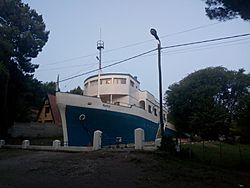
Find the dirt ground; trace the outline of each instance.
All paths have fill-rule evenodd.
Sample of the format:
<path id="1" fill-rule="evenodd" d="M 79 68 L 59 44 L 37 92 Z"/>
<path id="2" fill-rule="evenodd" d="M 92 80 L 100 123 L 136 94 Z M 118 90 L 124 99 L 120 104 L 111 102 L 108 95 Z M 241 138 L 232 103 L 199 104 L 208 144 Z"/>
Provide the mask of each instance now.
<path id="1" fill-rule="evenodd" d="M 250 187 L 250 171 L 243 171 L 228 169 L 222 169 L 213 167 L 198 163 L 173 158 L 154 152 L 117 151 L 108 151 L 104 150 L 93 152 L 72 153 L 37 151 L 33 151 L 10 149 L 0 149 L 0 188 L 15 188 L 24 187 L 22 188 L 58 187 L 62 188 L 67 187 L 75 188 L 80 187 L 86 188 L 105 187 L 109 188 L 114 187 L 118 188 L 122 187 L 130 188 L 137 187 L 193 187 Z"/>

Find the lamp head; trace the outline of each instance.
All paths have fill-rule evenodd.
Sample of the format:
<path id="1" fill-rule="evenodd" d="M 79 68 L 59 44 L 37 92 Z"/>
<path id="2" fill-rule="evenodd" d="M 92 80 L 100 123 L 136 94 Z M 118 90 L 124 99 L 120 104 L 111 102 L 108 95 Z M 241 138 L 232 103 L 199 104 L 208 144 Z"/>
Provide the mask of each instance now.
<path id="1" fill-rule="evenodd" d="M 158 38 L 157 32 L 153 27 L 152 29 L 151 27 L 150 32 L 155 38 L 155 39 L 159 41 L 159 36 Z"/>

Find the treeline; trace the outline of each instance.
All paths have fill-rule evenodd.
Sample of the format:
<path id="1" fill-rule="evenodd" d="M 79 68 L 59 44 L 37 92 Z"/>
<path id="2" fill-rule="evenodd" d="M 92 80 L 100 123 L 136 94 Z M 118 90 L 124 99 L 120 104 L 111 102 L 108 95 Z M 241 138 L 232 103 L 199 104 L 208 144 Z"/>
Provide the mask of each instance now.
<path id="1" fill-rule="evenodd" d="M 22 3 L 21 0 L 12 0 L 8 1 L 1 1 L 0 4 L 0 92 L 0 112 L 1 118 L 0 137 L 4 137 L 6 135 L 8 127 L 12 125 L 16 119 L 24 121 L 28 118 L 27 114 L 29 111 L 28 106 L 32 105 L 37 106 L 41 101 L 36 99 L 38 92 L 35 92 L 40 85 L 39 81 L 33 78 L 33 74 L 38 65 L 31 63 L 31 59 L 37 57 L 38 53 L 41 52 L 48 39 L 49 31 L 46 31 L 42 16 L 32 9 L 26 4 Z"/>
<path id="2" fill-rule="evenodd" d="M 165 93 L 165 99 L 169 109 L 168 118 L 170 122 L 174 123 L 179 132 L 183 132 L 188 133 L 192 136 L 196 135 L 204 139 L 214 139 L 216 140 L 220 137 L 227 139 L 237 136 L 240 136 L 241 141 L 250 143 L 250 74 L 246 74 L 243 69 L 236 71 L 230 71 L 223 67 L 211 67 L 197 71 L 187 76 L 179 82 L 171 85 Z"/>

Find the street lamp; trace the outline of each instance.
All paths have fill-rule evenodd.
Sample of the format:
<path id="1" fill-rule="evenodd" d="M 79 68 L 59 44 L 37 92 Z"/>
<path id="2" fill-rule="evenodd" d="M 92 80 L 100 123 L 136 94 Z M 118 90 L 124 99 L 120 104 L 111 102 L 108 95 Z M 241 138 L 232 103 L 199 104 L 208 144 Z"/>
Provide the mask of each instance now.
<path id="1" fill-rule="evenodd" d="M 158 42 L 157 48 L 158 52 L 158 63 L 159 79 L 159 93 L 160 109 L 160 121 L 161 135 L 162 139 L 161 140 L 161 145 L 162 147 L 162 143 L 164 135 L 164 130 L 163 113 L 162 96 L 162 82 L 161 65 L 161 42 L 157 34 L 157 31 L 156 30 L 152 28 L 150 31 L 150 32 L 155 38 Z"/>

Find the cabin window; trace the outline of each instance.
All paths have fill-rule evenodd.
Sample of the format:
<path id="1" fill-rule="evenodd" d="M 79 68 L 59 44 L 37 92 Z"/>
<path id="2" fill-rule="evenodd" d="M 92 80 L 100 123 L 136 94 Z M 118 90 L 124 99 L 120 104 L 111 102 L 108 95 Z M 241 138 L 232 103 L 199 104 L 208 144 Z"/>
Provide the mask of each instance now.
<path id="1" fill-rule="evenodd" d="M 107 79 L 102 79 L 100 80 L 100 84 L 111 84 L 112 83 L 112 79 L 110 78 L 105 78 Z"/>
<path id="2" fill-rule="evenodd" d="M 45 112 L 47 115 L 50 111 L 50 108 L 49 107 L 45 107 Z"/>
<path id="3" fill-rule="evenodd" d="M 154 108 L 154 115 L 157 116 L 157 110 L 158 109 Z"/>
<path id="4" fill-rule="evenodd" d="M 85 88 L 89 87 L 88 86 L 88 82 L 84 84 Z"/>
<path id="5" fill-rule="evenodd" d="M 53 120 L 46 120 L 43 122 L 48 123 L 53 123 Z"/>
<path id="6" fill-rule="evenodd" d="M 113 84 L 119 84 L 119 79 L 118 78 L 114 78 L 113 82 L 115 83 Z"/>
<path id="7" fill-rule="evenodd" d="M 140 101 L 139 104 L 140 108 L 144 109 L 145 111 L 145 101 Z"/>
<path id="8" fill-rule="evenodd" d="M 148 105 L 148 112 L 151 113 L 152 113 L 152 109 L 151 105 Z"/>
<path id="9" fill-rule="evenodd" d="M 45 102 L 45 105 L 48 105 L 49 103 L 49 101 L 47 99 Z"/>
<path id="10" fill-rule="evenodd" d="M 118 105 L 119 107 L 120 103 L 121 102 L 115 102 L 114 105 Z"/>
<path id="11" fill-rule="evenodd" d="M 94 81 L 90 81 L 90 86 L 94 86 L 98 84 L 98 80 L 92 80 Z"/>
<path id="12" fill-rule="evenodd" d="M 121 84 L 126 84 L 126 79 L 125 78 L 121 78 L 121 80 L 120 78 Z"/>
<path id="13" fill-rule="evenodd" d="M 131 87 L 134 87 L 134 83 L 131 79 L 130 82 Z"/>
<path id="14" fill-rule="evenodd" d="M 114 84 L 126 84 L 126 78 L 114 78 Z"/>

